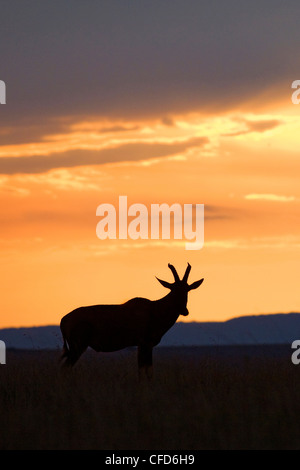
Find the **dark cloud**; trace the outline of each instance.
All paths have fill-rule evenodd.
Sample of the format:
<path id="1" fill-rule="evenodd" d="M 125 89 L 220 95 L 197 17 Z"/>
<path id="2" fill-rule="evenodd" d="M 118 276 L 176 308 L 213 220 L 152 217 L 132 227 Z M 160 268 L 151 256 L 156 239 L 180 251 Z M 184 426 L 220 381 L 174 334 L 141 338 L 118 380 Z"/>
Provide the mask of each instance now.
<path id="1" fill-rule="evenodd" d="M 196 137 L 191 139 L 183 141 L 171 143 L 131 143 L 122 145 L 117 147 L 98 150 L 75 150 L 58 153 L 53 153 L 48 156 L 40 155 L 36 155 L 28 157 L 4 157 L 0 158 L 0 174 L 14 174 L 23 173 L 28 174 L 43 173 L 55 168 L 64 168 L 80 166 L 105 164 L 112 162 L 137 161 L 170 156 L 183 152 L 190 148 L 203 146 L 210 141 L 205 137 Z"/>
<path id="2" fill-rule="evenodd" d="M 237 119 L 235 120 L 243 124 L 244 124 L 244 129 L 241 129 L 241 130 L 228 133 L 222 134 L 223 137 L 230 137 L 242 135 L 247 134 L 253 132 L 259 132 L 261 133 L 274 128 L 278 126 L 283 122 L 275 119 L 271 120 L 262 120 L 252 121 L 244 119 Z"/>
<path id="3" fill-rule="evenodd" d="M 16 122 L 9 125 L 0 127 L 0 145 L 6 145 L 36 142 L 47 141 L 48 136 L 52 134 L 69 132 L 71 123 L 75 121 L 72 118 L 62 120 L 58 119 L 48 119 L 46 116 L 42 121 L 28 118 L 20 120 L 16 120 Z"/>
<path id="4" fill-rule="evenodd" d="M 21 120 L 9 126 L 2 126 L 0 129 L 0 145 L 6 145 L 34 142 L 38 142 L 50 140 L 52 141 L 53 134 L 70 133 L 72 124 L 78 123 L 78 116 L 65 118 L 62 119 L 46 118 L 41 122 L 40 120 L 28 119 Z M 87 131 L 92 131 L 94 135 L 100 135 L 114 133 L 121 133 L 139 130 L 141 128 L 136 125 L 126 126 L 118 125 L 105 127 L 101 128 L 97 131 L 93 125 L 93 118 L 91 121 L 90 127 L 86 126 L 84 130 Z M 84 119 L 84 115 L 79 118 Z M 99 125 L 98 121 L 96 124 Z"/>
<path id="5" fill-rule="evenodd" d="M 235 0 L 203 2 L 199 1 L 168 0 L 153 2 L 146 0 L 126 2 L 122 0 L 85 2 L 81 0 L 41 2 L 27 0 L 24 7 L 18 1 L 1 2 L 0 56 L 1 62 L 1 78 L 7 84 L 7 104 L 0 107 L 0 118 L 2 125 L 11 126 L 28 117 L 42 124 L 49 118 L 72 116 L 94 115 L 132 119 L 144 116 L 170 116 L 175 113 L 194 111 L 219 112 L 241 106 L 274 85 L 282 84 L 282 90 L 290 103 L 290 84 L 298 75 L 298 65 L 295 59 L 296 47 L 300 40 L 299 16 L 300 5 L 299 1 L 264 0 L 245 2 Z"/>
<path id="6" fill-rule="evenodd" d="M 235 210 L 226 207 L 211 205 L 206 204 L 204 209 L 205 216 L 205 220 L 216 220 L 231 219 L 235 217 L 236 217 L 236 215 Z"/>
<path id="7" fill-rule="evenodd" d="M 272 129 L 280 125 L 282 121 L 278 120 L 273 119 L 275 120 L 269 120 L 253 121 L 245 120 L 246 124 L 248 127 L 249 131 L 258 132 L 264 132 L 268 130 Z"/>
<path id="8" fill-rule="evenodd" d="M 116 133 L 125 132 L 136 131 L 140 129 L 141 127 L 136 125 L 134 126 L 129 126 L 127 127 L 123 126 L 118 125 L 114 126 L 101 128 L 99 131 L 99 134 L 103 134 Z M 95 132 L 95 130 L 91 124 L 90 130 L 92 130 L 94 134 Z"/>
<path id="9" fill-rule="evenodd" d="M 174 120 L 171 117 L 167 116 L 166 116 L 161 119 L 162 124 L 164 124 L 164 125 L 169 127 L 173 127 L 175 123 L 174 124 Z"/>

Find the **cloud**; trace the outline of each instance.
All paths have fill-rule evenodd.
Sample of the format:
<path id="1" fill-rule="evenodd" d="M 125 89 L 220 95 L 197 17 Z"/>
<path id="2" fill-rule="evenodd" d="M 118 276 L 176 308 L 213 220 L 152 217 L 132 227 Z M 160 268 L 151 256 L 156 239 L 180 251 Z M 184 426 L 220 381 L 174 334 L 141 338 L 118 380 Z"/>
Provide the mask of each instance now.
<path id="1" fill-rule="evenodd" d="M 0 193 L 3 194 L 8 194 L 24 197 L 28 196 L 30 194 L 30 190 L 26 188 L 17 187 L 9 185 L 1 186 L 0 184 Z"/>
<path id="2" fill-rule="evenodd" d="M 287 236 L 283 237 L 276 237 L 249 239 L 220 239 L 204 241 L 203 250 L 228 250 L 264 250 L 268 249 L 273 250 L 281 250 L 300 249 L 300 239 L 294 236 Z M 101 245 L 93 245 L 89 246 L 90 252 L 90 256 L 97 257 L 107 256 L 111 252 L 125 253 L 122 250 L 153 248 L 173 249 L 178 248 L 183 249 L 185 248 L 186 240 L 151 240 L 150 238 L 147 240 L 136 240 L 134 241 L 129 239 L 125 242 L 118 240 L 110 240 L 110 244 L 105 244 L 105 248 L 101 248 Z"/>
<path id="3" fill-rule="evenodd" d="M 4 116 L 5 126 L 13 126 L 29 117 L 37 124 L 49 118 L 55 119 L 70 116 L 84 117 L 88 115 L 126 118 L 157 117 L 196 111 L 217 112 L 251 107 L 251 100 L 273 88 L 290 99 L 290 83 L 298 74 L 294 45 L 300 41 L 299 17 L 300 3 L 292 1 L 288 8 L 280 1 L 269 2 L 265 0 L 258 2 L 239 2 L 232 0 L 215 5 L 208 2 L 190 2 L 186 5 L 182 0 L 166 0 L 162 2 L 103 2 L 64 2 L 53 0 L 45 8 L 42 2 L 27 0 L 25 9 L 18 9 L 13 2 L 2 2 L 0 39 L 1 49 L 1 78 L 7 83 L 7 103 Z M 267 98 L 276 100 L 277 94 Z"/>
<path id="4" fill-rule="evenodd" d="M 215 205 L 205 204 L 204 207 L 204 216 L 206 221 L 211 220 L 211 221 L 216 220 L 228 220 L 233 219 L 240 216 L 239 211 L 233 208 L 219 206 Z M 193 210 L 195 206 L 193 203 Z"/>
<path id="5" fill-rule="evenodd" d="M 171 117 L 167 116 L 166 116 L 161 119 L 162 124 L 163 124 L 168 127 L 173 127 L 175 124 L 174 120 Z"/>
<path id="6" fill-rule="evenodd" d="M 261 200 L 279 202 L 290 202 L 295 201 L 296 198 L 293 196 L 287 196 L 271 194 L 258 194 L 252 193 L 254 194 L 249 194 L 245 196 L 245 199 L 250 200 Z"/>
<path id="7" fill-rule="evenodd" d="M 70 116 L 59 119 L 49 118 L 45 117 L 42 122 L 40 119 L 30 118 L 24 119 L 26 120 L 17 121 L 13 124 L 6 126 L 2 126 L 0 129 L 0 140 L 2 146 L 6 145 L 30 143 L 31 142 L 43 142 L 52 141 L 52 137 L 53 135 L 70 133 L 75 130 L 83 130 L 86 132 L 92 132 L 99 135 L 124 133 L 126 132 L 137 131 L 141 128 L 137 125 L 116 125 L 108 126 L 102 125 L 95 121 L 95 119 L 83 124 L 82 123 L 78 124 L 77 116 Z"/>
<path id="8" fill-rule="evenodd" d="M 276 119 L 266 120 L 260 120 L 252 121 L 242 118 L 236 118 L 235 121 L 244 125 L 243 129 L 227 133 L 222 134 L 223 137 L 229 137 L 238 136 L 246 134 L 253 132 L 257 132 L 262 133 L 266 131 L 274 128 L 278 126 L 283 122 L 281 121 Z"/>
<path id="9" fill-rule="evenodd" d="M 274 119 L 270 120 L 266 120 L 250 121 L 245 119 L 245 122 L 248 127 L 250 133 L 251 132 L 264 132 L 268 130 L 272 129 L 280 125 L 282 121 Z"/>
<path id="10" fill-rule="evenodd" d="M 0 129 L 0 136 L 1 146 L 6 145 L 45 141 L 49 135 L 59 133 L 68 132 L 71 124 L 75 118 L 55 119 L 44 117 L 42 121 L 39 119 L 27 117 L 26 119 L 17 120 L 13 123 L 6 125 L 2 125 Z M 5 118 L 3 123 L 5 124 Z"/>
<path id="11" fill-rule="evenodd" d="M 158 142 L 150 143 L 129 143 L 118 146 L 96 150 L 79 149 L 56 153 L 49 155 L 35 155 L 28 157 L 0 157 L 0 174 L 14 174 L 23 173 L 28 174 L 43 173 L 56 168 L 64 168 L 80 166 L 98 165 L 113 162 L 140 161 L 155 158 L 167 157 L 182 153 L 191 148 L 202 147 L 209 142 L 208 137 L 197 137 L 182 141 L 176 141 L 172 143 L 162 143 Z"/>

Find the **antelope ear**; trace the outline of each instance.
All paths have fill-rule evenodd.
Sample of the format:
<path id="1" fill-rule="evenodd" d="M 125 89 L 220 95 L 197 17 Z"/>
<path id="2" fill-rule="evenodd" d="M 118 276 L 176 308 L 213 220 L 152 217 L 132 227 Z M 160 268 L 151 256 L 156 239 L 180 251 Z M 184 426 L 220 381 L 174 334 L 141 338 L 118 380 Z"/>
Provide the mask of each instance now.
<path id="1" fill-rule="evenodd" d="M 189 291 L 197 288 L 201 285 L 204 280 L 204 277 L 203 279 L 196 281 L 190 285 L 189 284 L 188 289 Z"/>
<path id="2" fill-rule="evenodd" d="M 156 278 L 163 286 L 167 288 L 172 289 L 173 284 L 169 283 L 166 281 L 164 281 L 156 277 Z"/>

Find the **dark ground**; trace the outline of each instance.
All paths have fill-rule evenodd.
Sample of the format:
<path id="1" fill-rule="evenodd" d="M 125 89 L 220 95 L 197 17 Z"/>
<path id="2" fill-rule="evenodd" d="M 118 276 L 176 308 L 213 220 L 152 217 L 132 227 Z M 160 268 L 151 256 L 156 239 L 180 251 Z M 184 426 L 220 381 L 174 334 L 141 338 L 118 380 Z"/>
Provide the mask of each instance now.
<path id="1" fill-rule="evenodd" d="M 300 367 L 291 363 L 291 345 L 272 346 L 240 346 L 156 348 L 154 355 L 154 380 L 151 384 L 137 382 L 136 350 L 125 350 L 118 353 L 102 354 L 89 351 L 84 354 L 72 372 L 65 375 L 58 366 L 59 351 L 31 351 L 7 350 L 7 365 L 0 365 L 0 449 L 35 449 L 169 450 L 236 449 L 300 449 Z"/>

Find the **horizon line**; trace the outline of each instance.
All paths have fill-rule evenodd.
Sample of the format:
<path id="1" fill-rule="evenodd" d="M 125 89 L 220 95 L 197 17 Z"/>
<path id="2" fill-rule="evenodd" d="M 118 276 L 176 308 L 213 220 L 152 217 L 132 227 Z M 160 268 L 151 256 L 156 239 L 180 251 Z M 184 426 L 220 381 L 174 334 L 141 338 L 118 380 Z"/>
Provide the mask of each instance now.
<path id="1" fill-rule="evenodd" d="M 188 324 L 195 323 L 225 323 L 232 320 L 237 319 L 248 317 L 270 316 L 281 315 L 289 315 L 293 314 L 300 315 L 300 311 L 291 311 L 287 312 L 265 313 L 254 314 L 250 314 L 242 315 L 234 317 L 231 317 L 225 320 L 198 321 L 197 320 L 187 321 L 177 321 L 174 325 L 178 323 Z M 39 328 L 54 327 L 59 327 L 59 324 L 39 324 L 41 325 L 16 326 L 0 327 L 0 330 L 15 329 Z"/>

